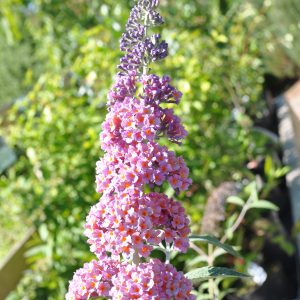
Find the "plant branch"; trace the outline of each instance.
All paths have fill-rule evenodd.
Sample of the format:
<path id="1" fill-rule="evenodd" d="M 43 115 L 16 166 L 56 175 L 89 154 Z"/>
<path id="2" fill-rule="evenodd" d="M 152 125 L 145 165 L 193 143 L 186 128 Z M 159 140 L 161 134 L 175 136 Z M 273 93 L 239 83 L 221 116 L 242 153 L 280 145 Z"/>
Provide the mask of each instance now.
<path id="1" fill-rule="evenodd" d="M 207 254 L 199 247 L 192 242 L 190 242 L 190 248 L 191 248 L 195 251 L 201 256 L 205 257 L 205 258 L 208 263 L 209 259 L 209 258 Z"/>
<path id="2" fill-rule="evenodd" d="M 210 278 L 208 282 L 208 286 L 209 296 L 211 300 L 214 300 L 215 298 L 215 283 L 213 278 Z M 214 258 L 214 249 L 213 245 L 209 244 L 208 245 L 208 266 L 213 266 Z"/>
<path id="3" fill-rule="evenodd" d="M 252 199 L 250 196 L 249 199 L 248 199 L 235 222 L 231 228 L 231 233 L 234 233 L 240 225 L 244 218 L 249 208 L 252 201 Z M 225 233 L 221 240 L 221 243 L 224 243 L 228 238 L 228 237 L 227 233 Z"/>

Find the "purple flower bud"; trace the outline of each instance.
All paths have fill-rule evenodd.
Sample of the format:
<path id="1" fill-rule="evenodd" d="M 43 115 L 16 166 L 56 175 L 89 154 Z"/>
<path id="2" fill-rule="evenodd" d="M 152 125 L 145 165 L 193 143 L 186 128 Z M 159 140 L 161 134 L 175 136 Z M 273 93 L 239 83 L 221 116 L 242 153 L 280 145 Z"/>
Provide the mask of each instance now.
<path id="1" fill-rule="evenodd" d="M 144 38 L 145 34 L 145 26 L 138 24 L 133 28 L 133 26 L 129 28 L 128 28 L 126 32 L 122 34 L 122 37 L 120 41 L 120 49 L 123 51 L 125 51 L 131 48 L 135 45 L 139 43 Z"/>
<path id="2" fill-rule="evenodd" d="M 148 27 L 162 24 L 163 20 L 159 13 L 154 10 L 158 5 L 158 0 L 140 0 L 132 10 L 126 26 L 126 31 L 124 32 L 120 41 L 120 50 L 126 52 L 124 56 L 120 61 L 120 65 L 118 67 L 121 71 L 118 75 L 125 75 L 130 71 L 134 70 L 141 75 L 144 65 L 163 59 L 168 55 L 168 44 L 164 41 L 160 41 L 160 35 L 156 34 L 151 37 L 147 37 L 146 33 Z"/>
<path id="3" fill-rule="evenodd" d="M 149 15 L 149 20 L 151 25 L 160 25 L 164 23 L 164 20 L 163 19 L 159 13 L 154 11 L 150 11 L 148 17 Z"/>

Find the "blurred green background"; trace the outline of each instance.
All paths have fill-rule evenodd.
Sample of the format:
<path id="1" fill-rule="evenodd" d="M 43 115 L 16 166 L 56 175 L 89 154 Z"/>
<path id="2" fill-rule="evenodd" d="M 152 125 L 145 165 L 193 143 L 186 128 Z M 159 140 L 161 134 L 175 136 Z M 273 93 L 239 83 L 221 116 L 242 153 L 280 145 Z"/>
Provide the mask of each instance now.
<path id="1" fill-rule="evenodd" d="M 83 235 L 83 225 L 90 206 L 98 200 L 94 183 L 95 163 L 101 154 L 98 137 L 101 123 L 106 115 L 106 95 L 112 83 L 120 55 L 118 43 L 133 1 L 93 0 L 0 0 L 0 83 L 1 135 L 17 156 L 16 163 L 2 171 L 0 179 L 0 260 L 4 258 L 13 244 L 21 239 L 31 225 L 35 225 L 38 233 L 28 254 L 31 267 L 9 299 L 62 299 L 74 270 L 92 258 Z M 255 177 L 246 167 L 247 162 L 263 157 L 269 157 L 269 169 L 282 167 L 274 148 L 268 146 L 269 136 L 253 129 L 254 122 L 266 115 L 267 107 L 263 95 L 266 73 L 281 78 L 297 78 L 300 73 L 300 41 L 298 37 L 300 28 L 300 1 L 294 0 L 161 0 L 161 11 L 166 23 L 161 30 L 163 38 L 170 44 L 170 55 L 166 60 L 153 66 L 153 71 L 160 75 L 169 74 L 184 95 L 181 103 L 177 110 L 189 134 L 182 146 L 169 145 L 183 156 L 191 170 L 193 185 L 188 194 L 179 196 L 191 217 L 193 232 L 199 233 L 206 200 L 214 188 L 225 181 L 250 182 Z M 254 259 L 259 252 L 261 243 L 257 242 L 255 246 L 244 251 L 246 263 Z M 263 190 L 265 194 L 277 183 L 278 177 L 266 174 Z M 181 269 L 188 269 L 183 262 L 192 258 L 196 255 L 190 252 L 185 256 L 174 259 L 174 264 Z M 242 229 L 234 243 L 242 244 L 245 233 Z M 249 226 L 260 216 L 256 213 L 249 217 Z M 237 268 L 244 269 L 237 260 L 232 262 Z"/>

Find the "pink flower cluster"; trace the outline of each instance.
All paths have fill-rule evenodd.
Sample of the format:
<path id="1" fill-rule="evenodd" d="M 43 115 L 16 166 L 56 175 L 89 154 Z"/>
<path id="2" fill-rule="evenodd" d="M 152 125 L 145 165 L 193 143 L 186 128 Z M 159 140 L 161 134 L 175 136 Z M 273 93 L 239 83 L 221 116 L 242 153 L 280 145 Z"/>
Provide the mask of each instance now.
<path id="1" fill-rule="evenodd" d="M 118 82 L 110 93 L 110 98 L 113 104 L 110 109 L 105 121 L 102 126 L 101 141 L 101 146 L 104 151 L 109 151 L 109 146 L 116 143 L 121 147 L 125 147 L 125 145 L 134 142 L 139 142 L 154 141 L 159 137 L 164 135 L 173 142 L 180 143 L 187 133 L 182 125 L 179 117 L 174 115 L 173 109 L 163 108 L 158 104 L 163 103 L 179 103 L 182 94 L 169 84 L 170 78 L 165 75 L 162 79 L 155 75 L 143 76 L 141 80 L 143 87 L 143 94 L 136 98 L 135 96 L 136 88 L 133 88 L 134 80 L 134 75 L 130 76 L 117 77 Z"/>
<path id="2" fill-rule="evenodd" d="M 184 162 L 183 157 L 176 157 L 175 153 L 160 145 L 154 142 L 146 143 L 135 143 L 128 145 L 123 149 L 119 149 L 118 145 L 112 145 L 109 152 L 107 152 L 101 160 L 97 162 L 96 171 L 96 176 L 97 192 L 106 194 L 117 193 L 127 193 L 131 195 L 136 194 L 136 190 L 143 191 L 143 187 L 147 184 L 152 184 L 161 185 L 164 181 L 168 181 L 173 188 L 179 191 L 185 191 L 192 181 L 188 178 L 189 171 Z"/>
<path id="3" fill-rule="evenodd" d="M 179 104 L 180 100 L 183 94 L 174 87 L 170 85 L 171 79 L 170 77 L 165 75 L 161 78 L 155 74 L 151 74 L 142 76 L 143 90 L 143 98 L 147 99 L 150 102 L 158 104 L 163 103 L 172 103 Z"/>
<path id="4" fill-rule="evenodd" d="M 111 143 L 117 143 L 121 145 L 125 143 L 129 144 L 133 142 L 152 141 L 156 138 L 156 133 L 160 130 L 162 121 L 161 121 L 164 116 L 163 112 L 158 106 L 148 105 L 141 99 L 127 97 L 121 102 L 117 102 L 112 106 L 110 111 L 107 115 L 106 120 L 102 126 L 102 133 L 100 134 L 101 140 L 101 146 L 103 150 L 109 150 Z"/>
<path id="5" fill-rule="evenodd" d="M 137 87 L 136 86 L 136 80 L 137 74 L 135 71 L 131 72 L 125 76 L 118 75 L 116 78 L 116 81 L 111 89 L 108 94 L 108 99 L 107 104 L 110 106 L 114 104 L 114 103 L 118 101 L 122 101 L 127 97 L 133 96 L 136 92 Z"/>
<path id="6" fill-rule="evenodd" d="M 140 263 L 139 265 L 129 264 L 108 258 L 104 258 L 100 261 L 92 261 L 84 265 L 84 267 L 76 271 L 70 284 L 68 293 L 66 295 L 66 300 L 84 300 L 97 297 L 105 297 L 110 299 L 127 300 L 137 299 L 150 300 L 167 300 L 171 299 L 180 300 L 196 300 L 195 296 L 191 294 L 192 282 L 185 278 L 183 272 L 177 272 L 172 265 L 163 263 L 157 259 L 153 259 L 146 263 Z"/>
<path id="7" fill-rule="evenodd" d="M 108 95 L 108 113 L 102 125 L 102 131 L 100 135 L 101 147 L 106 153 L 96 164 L 96 180 L 97 192 L 102 194 L 99 202 L 92 207 L 86 220 L 85 231 L 91 251 L 97 256 L 98 261 L 93 260 L 75 273 L 66 296 L 67 300 L 82 300 L 98 297 L 123 300 L 139 299 L 150 300 L 192 300 L 196 298 L 191 294 L 192 284 L 169 263 L 170 250 L 185 252 L 189 246 L 189 221 L 181 204 L 161 193 L 154 192 L 146 193 L 146 187 L 151 188 L 167 183 L 177 192 L 187 190 L 191 182 L 188 169 L 182 157 L 177 157 L 174 153 L 158 143 L 158 139 L 163 136 L 179 145 L 187 133 L 172 108 L 166 108 L 161 105 L 179 104 L 182 94 L 170 84 L 172 80 L 167 76 L 141 74 L 138 70 L 147 70 L 146 62 L 164 58 L 167 52 L 165 42 L 159 43 L 159 35 L 154 36 L 157 40 L 147 54 L 137 46 L 133 50 L 127 40 L 129 35 L 134 41 L 145 34 L 147 30 L 142 30 L 138 33 L 130 32 L 122 38 L 123 47 L 130 50 L 121 62 L 123 72 L 116 77 L 116 81 Z M 139 0 L 132 16 L 138 23 L 147 9 L 148 13 L 145 20 L 153 19 L 160 23 L 159 15 L 152 10 L 158 5 L 158 0 Z M 153 248 L 159 249 L 166 254 L 166 264 L 157 259 L 150 259 Z M 145 65 L 136 66 L 131 63 L 142 57 Z M 138 51 L 139 55 L 133 56 L 132 51 Z M 147 45 L 144 38 L 141 44 Z"/>
<path id="8" fill-rule="evenodd" d="M 109 293 L 112 287 L 112 277 L 117 274 L 119 265 L 117 261 L 106 257 L 99 261 L 93 260 L 89 263 L 84 264 L 83 268 L 77 270 L 74 275 L 73 279 L 70 283 L 68 292 L 66 295 L 66 300 L 82 300 L 100 296 L 107 297 L 109 296 Z"/>
<path id="9" fill-rule="evenodd" d="M 159 259 L 154 259 L 148 263 L 142 263 L 137 266 L 129 264 L 123 264 L 118 273 L 112 280 L 113 286 L 110 293 L 113 299 L 126 300 L 132 299 L 155 300 L 168 300 L 172 299 L 179 300 L 193 300 L 197 298 L 189 293 L 192 288 L 192 284 L 189 280 L 185 278 L 182 272 L 177 272 L 175 268 L 171 265 L 162 263 Z"/>
<path id="10" fill-rule="evenodd" d="M 184 209 L 180 203 L 168 198 L 165 194 L 151 193 L 138 197 L 131 197 L 126 194 L 120 195 L 103 195 L 100 202 L 93 206 L 87 218 L 85 234 L 88 238 L 88 241 L 91 245 L 91 251 L 95 253 L 100 260 L 106 252 L 110 252 L 114 255 L 122 254 L 124 258 L 129 258 L 136 250 L 140 256 L 149 257 L 153 247 L 158 245 L 163 241 L 173 245 L 174 250 L 185 252 L 188 248 L 189 221 L 185 214 Z"/>

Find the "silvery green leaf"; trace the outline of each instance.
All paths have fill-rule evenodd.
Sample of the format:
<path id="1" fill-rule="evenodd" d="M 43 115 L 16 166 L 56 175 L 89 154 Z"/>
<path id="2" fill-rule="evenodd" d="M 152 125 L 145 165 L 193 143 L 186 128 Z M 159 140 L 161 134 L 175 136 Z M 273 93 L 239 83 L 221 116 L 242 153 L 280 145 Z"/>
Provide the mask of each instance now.
<path id="1" fill-rule="evenodd" d="M 273 210 L 278 211 L 279 209 L 276 205 L 269 201 L 265 200 L 259 200 L 250 204 L 249 208 L 257 208 Z"/>
<path id="2" fill-rule="evenodd" d="M 215 246 L 221 248 L 230 254 L 237 257 L 241 257 L 241 256 L 238 252 L 233 249 L 233 247 L 227 244 L 222 243 L 216 238 L 212 236 L 206 235 L 192 235 L 188 238 L 192 241 L 206 242 Z"/>
<path id="3" fill-rule="evenodd" d="M 240 197 L 235 196 L 231 196 L 227 198 L 226 202 L 229 203 L 237 205 L 243 207 L 245 203 Z"/>
<path id="4" fill-rule="evenodd" d="M 239 278 L 248 278 L 251 276 L 236 271 L 228 268 L 220 267 L 211 267 L 207 266 L 207 267 L 198 268 L 187 273 L 185 276 L 187 278 L 193 282 L 193 284 L 198 284 L 202 281 L 208 280 L 208 279 L 221 277 L 224 278 L 232 277 Z"/>

